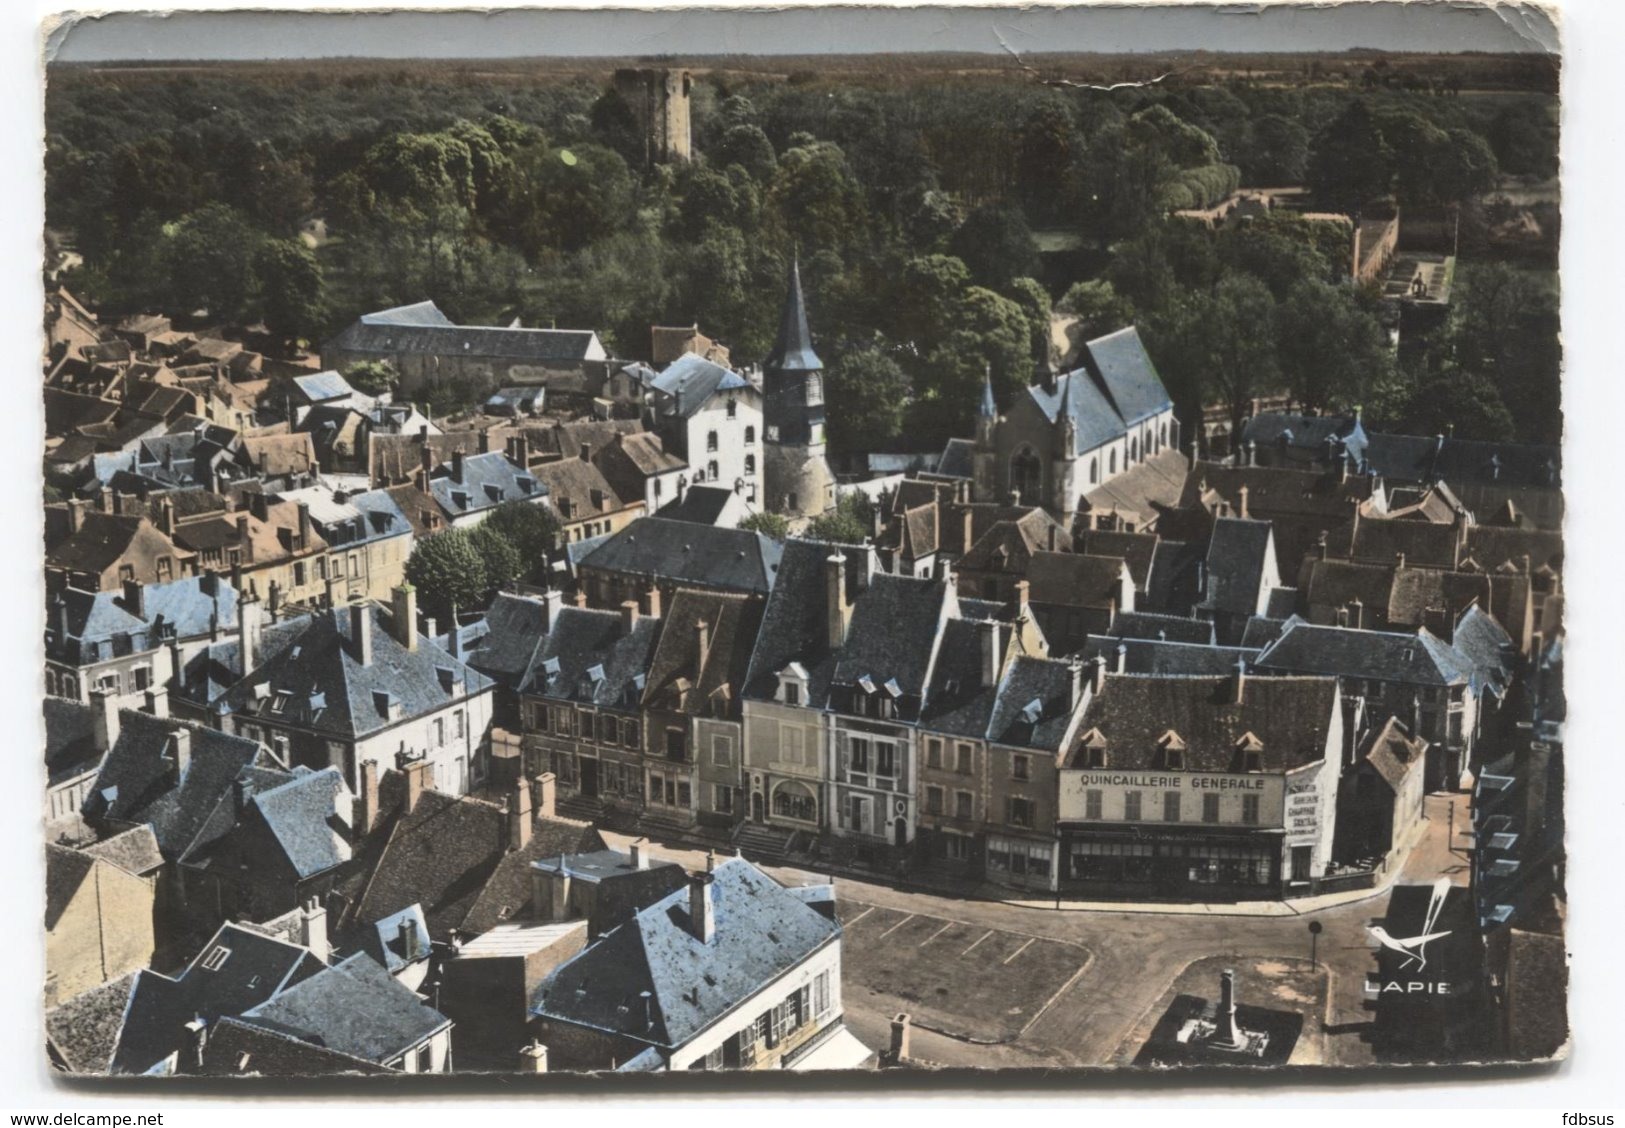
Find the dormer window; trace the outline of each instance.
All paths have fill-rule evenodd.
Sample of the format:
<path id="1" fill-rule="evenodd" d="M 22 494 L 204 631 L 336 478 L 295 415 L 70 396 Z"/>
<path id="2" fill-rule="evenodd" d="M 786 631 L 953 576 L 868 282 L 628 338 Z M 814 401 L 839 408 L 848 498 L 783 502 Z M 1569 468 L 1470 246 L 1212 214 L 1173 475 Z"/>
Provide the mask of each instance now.
<path id="1" fill-rule="evenodd" d="M 786 705 L 799 706 L 805 704 L 807 697 L 806 692 L 807 674 L 804 668 L 793 662 L 778 674 L 777 700 Z"/>
<path id="2" fill-rule="evenodd" d="M 1108 767 L 1108 741 L 1098 728 L 1092 728 L 1082 737 L 1080 757 L 1081 766 L 1090 769 L 1102 769 Z"/>
<path id="3" fill-rule="evenodd" d="M 1235 746 L 1241 770 L 1247 772 L 1259 772 L 1263 770 L 1262 753 L 1264 744 L 1256 735 L 1249 731 L 1238 740 Z"/>
<path id="4" fill-rule="evenodd" d="M 1163 768 L 1167 770 L 1185 770 L 1187 745 L 1176 731 L 1170 729 L 1157 741 L 1161 750 Z"/>

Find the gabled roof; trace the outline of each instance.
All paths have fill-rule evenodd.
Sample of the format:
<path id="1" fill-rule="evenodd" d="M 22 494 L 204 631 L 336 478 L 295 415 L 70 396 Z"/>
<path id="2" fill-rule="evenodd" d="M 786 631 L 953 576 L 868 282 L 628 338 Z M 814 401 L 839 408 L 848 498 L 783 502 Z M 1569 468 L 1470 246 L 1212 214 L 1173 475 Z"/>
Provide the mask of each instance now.
<path id="1" fill-rule="evenodd" d="M 266 627 L 262 637 L 278 636 L 264 659 L 223 694 L 214 707 L 245 716 L 267 715 L 351 741 L 409 718 L 431 714 L 455 701 L 491 690 L 494 682 L 445 651 L 437 642 L 420 635 L 415 650 L 407 650 L 389 632 L 389 620 L 378 606 L 369 603 L 363 613 L 371 618 L 372 662 L 362 666 L 350 607 L 342 607 Z M 394 720 L 379 707 L 380 695 L 401 708 Z"/>
<path id="2" fill-rule="evenodd" d="M 808 705 L 818 709 L 826 699 L 835 657 L 828 644 L 828 621 L 826 613 L 825 560 L 837 551 L 844 557 L 848 599 L 855 599 L 861 589 L 864 575 L 873 568 L 874 554 L 871 547 L 844 545 L 792 537 L 784 544 L 779 564 L 779 582 L 769 597 L 747 675 L 745 696 L 759 700 L 773 699 L 777 690 L 779 672 L 797 662 L 808 672 Z"/>
<path id="3" fill-rule="evenodd" d="M 1267 572 L 1273 570 L 1273 529 L 1268 521 L 1221 517 L 1216 522 L 1206 558 L 1207 574 L 1207 595 L 1203 607 L 1232 615 L 1251 616 L 1258 611 L 1258 597 Z"/>
<path id="4" fill-rule="evenodd" d="M 431 299 L 362 315 L 360 321 L 368 325 L 423 326 L 449 326 L 454 324 L 437 306 Z"/>
<path id="5" fill-rule="evenodd" d="M 1453 649 L 1465 659 L 1472 671 L 1472 687 L 1477 694 L 1488 691 L 1503 698 L 1513 681 L 1518 660 L 1518 649 L 1508 633 L 1491 614 L 1474 604 L 1455 623 L 1451 642 Z"/>
<path id="6" fill-rule="evenodd" d="M 1257 665 L 1261 670 L 1342 676 L 1432 686 L 1460 685 L 1469 682 L 1470 666 L 1463 656 L 1423 628 L 1412 634 L 1370 631 L 1317 625 L 1291 620 L 1286 630 L 1258 656 Z"/>
<path id="7" fill-rule="evenodd" d="M 1070 662 L 1019 655 L 1012 660 L 1001 681 L 986 735 L 990 742 L 1010 746 L 1030 748 L 1043 752 L 1058 752 L 1072 725 L 1082 698 L 1082 672 Z"/>
<path id="8" fill-rule="evenodd" d="M 1258 649 L 1246 647 L 1229 647 L 1200 642 L 1089 635 L 1081 655 L 1086 659 L 1103 658 L 1108 670 L 1117 671 L 1120 656 L 1124 673 L 1166 676 L 1216 676 L 1233 674 L 1239 662 L 1250 663 L 1257 657 Z"/>
<path id="9" fill-rule="evenodd" d="M 709 943 L 696 938 L 689 915 L 689 889 L 679 889 L 640 912 L 548 975 L 532 997 L 531 1012 L 543 1018 L 615 1032 L 635 1041 L 671 1048 L 683 1045 L 840 935 L 841 926 L 799 899 L 741 857 L 721 862 L 710 876 L 715 930 Z M 639 996 L 645 990 L 653 996 L 647 1024 Z"/>
<path id="10" fill-rule="evenodd" d="M 355 1074 L 374 1074 L 390 1072 L 387 1067 L 306 1041 L 304 1037 L 224 1016 L 211 1029 L 204 1051 L 201 1076 L 272 1077 L 300 1079 L 316 1076 Z"/>
<path id="11" fill-rule="evenodd" d="M 297 768 L 289 781 L 255 794 L 250 801 L 254 805 L 300 880 L 331 870 L 349 861 L 351 850 L 347 835 L 338 828 L 348 826 L 352 797 L 339 768 L 331 767 L 319 771 Z"/>
<path id="12" fill-rule="evenodd" d="M 107 755 L 94 782 L 86 807 L 92 815 L 115 823 L 150 824 L 165 857 L 175 861 L 203 842 L 207 834 L 224 834 L 235 823 L 235 809 L 225 812 L 225 826 L 212 827 L 218 809 L 234 805 L 234 783 L 242 777 L 247 793 L 288 779 L 286 773 L 253 770 L 272 766 L 257 742 L 175 719 L 159 718 L 130 709 L 121 712 L 119 737 Z M 170 761 L 174 732 L 189 732 L 190 754 L 188 770 L 177 779 Z"/>
<path id="13" fill-rule="evenodd" d="M 515 327 L 463 326 L 452 324 L 432 303 L 426 302 L 362 316 L 325 345 L 324 351 L 333 349 L 384 354 L 462 355 L 560 363 L 576 363 L 604 355 L 596 334 L 589 330 L 534 329 Z"/>
<path id="14" fill-rule="evenodd" d="M 355 394 L 355 390 L 337 370 L 327 370 L 309 375 L 292 377 L 292 381 L 311 403 L 319 403 L 331 400 L 346 398 Z"/>
<path id="15" fill-rule="evenodd" d="M 717 486 L 693 485 L 686 489 L 681 498 L 673 500 L 658 510 L 655 515 L 663 519 L 710 526 L 716 525 L 736 496 L 732 489 Z"/>
<path id="16" fill-rule="evenodd" d="M 833 683 L 854 684 L 867 675 L 877 685 L 895 681 L 903 696 L 923 698 L 945 622 L 956 615 L 956 598 L 952 587 L 934 578 L 919 579 L 882 573 L 875 575 L 854 604 L 844 646 L 840 650 L 831 679 Z"/>
<path id="17" fill-rule="evenodd" d="M 81 850 L 49 842 L 46 847 L 46 901 L 45 924 L 47 932 L 54 931 L 62 915 L 70 905 L 98 862 L 95 856 Z"/>
<path id="18" fill-rule="evenodd" d="M 1357 467 L 1362 464 L 1368 440 L 1358 415 L 1309 415 L 1285 412 L 1262 412 L 1247 421 L 1241 434 L 1240 447 L 1252 442 L 1259 449 L 1289 447 L 1308 452 L 1315 457 L 1323 456 L 1329 449 L 1347 450 Z"/>
<path id="19" fill-rule="evenodd" d="M 1009 639 L 1010 629 L 1004 624 L 983 625 L 977 619 L 968 618 L 949 618 L 943 626 L 942 638 L 920 722 L 925 731 L 981 738 L 985 738 L 999 690 L 1000 678 L 989 685 L 983 683 L 983 648 L 988 644 L 982 632 L 990 629 L 997 632 L 994 643 L 1002 660 Z"/>
<path id="20" fill-rule="evenodd" d="M 97 707 L 54 696 L 44 698 L 43 708 L 46 737 L 44 755 L 50 785 L 54 785 L 94 768 L 99 764 L 103 750 L 97 747 L 96 727 Z"/>
<path id="21" fill-rule="evenodd" d="M 737 391 L 754 387 L 744 377 L 695 353 L 687 353 L 670 363 L 652 382 L 651 388 L 661 395 L 661 415 L 690 418 L 706 407 L 713 396 L 720 392 Z"/>
<path id="22" fill-rule="evenodd" d="M 396 980 L 368 956 L 359 953 L 284 989 L 268 1000 L 241 1013 L 240 1020 L 246 1024 L 301 1037 L 327 1048 L 379 1064 L 388 1063 L 450 1025 L 450 1020 L 424 1003 L 412 990 Z"/>
<path id="23" fill-rule="evenodd" d="M 1098 730 L 1106 738 L 1110 765 L 1115 768 L 1160 768 L 1161 739 L 1171 728 L 1185 743 L 1184 771 L 1238 772 L 1238 742 L 1250 732 L 1261 740 L 1262 769 L 1266 771 L 1288 771 L 1322 760 L 1328 753 L 1327 743 L 1340 697 L 1334 677 L 1246 678 L 1240 703 L 1234 701 L 1234 677 L 1166 677 L 1108 673 L 1103 689 L 1090 700 L 1081 727 Z"/>
<path id="24" fill-rule="evenodd" d="M 736 715 L 748 663 L 761 619 L 764 600 L 735 593 L 706 592 L 687 588 L 678 590 L 664 611 L 661 635 L 653 656 L 643 700 L 648 704 L 693 715 Z M 682 701 L 675 700 L 671 689 L 680 678 L 690 687 Z M 706 626 L 706 650 L 701 653 L 699 624 Z"/>
<path id="25" fill-rule="evenodd" d="M 133 972 L 124 976 L 81 993 L 45 1013 L 45 1027 L 48 1045 L 68 1073 L 74 1075 L 101 1075 L 111 1071 L 113 1057 L 124 1023 L 125 1015 L 140 972 Z"/>
<path id="26" fill-rule="evenodd" d="M 935 472 L 943 476 L 967 479 L 972 478 L 974 473 L 973 459 L 975 448 L 974 440 L 959 438 L 950 438 L 947 442 L 937 464 Z"/>
<path id="27" fill-rule="evenodd" d="M 1144 612 L 1120 611 L 1114 617 L 1108 632 L 1111 637 L 1156 640 L 1211 646 L 1216 639 L 1212 621 Z"/>
<path id="28" fill-rule="evenodd" d="M 83 848 L 85 852 L 110 863 L 127 872 L 141 876 L 151 875 L 165 863 L 151 825 L 141 825 L 109 837 Z"/>
<path id="29" fill-rule="evenodd" d="M 167 554 L 180 561 L 190 560 L 193 555 L 180 549 L 146 519 L 138 516 L 122 516 L 92 511 L 86 513 L 81 529 L 53 548 L 46 558 L 46 567 L 67 571 L 101 574 L 139 550 L 153 556 Z"/>
<path id="30" fill-rule="evenodd" d="M 522 692 L 623 710 L 636 710 L 642 698 L 661 625 L 660 619 L 640 615 L 629 631 L 620 612 L 572 607 L 561 607 L 521 686 Z"/>
<path id="31" fill-rule="evenodd" d="M 506 500 L 533 501 L 547 494 L 547 488 L 532 471 L 518 467 L 502 452 L 494 452 L 463 456 L 461 478 L 456 477 L 456 460 L 440 465 L 431 475 L 429 485 L 434 498 L 451 518 L 496 507 Z"/>
<path id="32" fill-rule="evenodd" d="M 1077 450 L 1088 451 L 1126 434 L 1128 430 L 1151 416 L 1170 409 L 1173 404 L 1135 328 L 1131 326 L 1083 344 L 1080 356 L 1082 367 L 1054 378 L 1053 391 L 1039 382 L 1025 391 L 1050 423 L 1058 422 L 1063 414 L 1069 416 L 1076 431 Z"/>
<path id="33" fill-rule="evenodd" d="M 1115 607 L 1127 566 L 1121 557 L 1085 555 L 1079 552 L 1035 552 L 1025 573 L 1030 586 L 1030 599 L 1039 603 L 1076 607 Z"/>
<path id="34" fill-rule="evenodd" d="M 1369 764 L 1395 794 L 1399 794 L 1407 776 L 1424 768 L 1427 741 L 1412 736 L 1398 717 L 1390 716 L 1381 728 L 1368 737 L 1357 754 L 1359 759 Z"/>
<path id="35" fill-rule="evenodd" d="M 485 630 L 473 648 L 464 652 L 465 662 L 510 690 L 517 690 L 530 669 L 547 634 L 547 606 L 541 599 L 499 592 L 483 619 Z"/>
<path id="36" fill-rule="evenodd" d="M 774 588 L 783 548 L 777 541 L 750 530 L 720 528 L 647 516 L 626 525 L 579 562 L 579 566 L 679 583 L 684 585 L 765 594 Z"/>

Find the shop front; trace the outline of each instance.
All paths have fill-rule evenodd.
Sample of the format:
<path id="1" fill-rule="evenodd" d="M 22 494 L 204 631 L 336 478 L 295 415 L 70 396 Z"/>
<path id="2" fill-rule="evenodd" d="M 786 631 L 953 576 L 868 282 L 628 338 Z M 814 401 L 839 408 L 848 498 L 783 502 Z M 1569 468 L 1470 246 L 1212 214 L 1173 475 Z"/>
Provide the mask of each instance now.
<path id="1" fill-rule="evenodd" d="M 1279 830 L 1176 830 L 1145 828 L 1069 828 L 1061 827 L 1061 890 L 1082 899 L 1212 901 L 1277 898 L 1283 894 L 1283 837 Z"/>

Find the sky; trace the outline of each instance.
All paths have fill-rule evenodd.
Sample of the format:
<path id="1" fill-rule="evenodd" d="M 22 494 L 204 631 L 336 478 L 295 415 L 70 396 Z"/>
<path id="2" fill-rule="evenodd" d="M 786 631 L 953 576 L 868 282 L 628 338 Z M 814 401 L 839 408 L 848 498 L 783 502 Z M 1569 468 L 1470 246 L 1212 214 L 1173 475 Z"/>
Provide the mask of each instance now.
<path id="1" fill-rule="evenodd" d="M 475 12 L 378 11 L 362 13 L 171 11 L 163 15 L 129 11 L 69 20 L 50 34 L 47 57 L 63 62 L 363 57 L 386 58 L 485 58 L 745 54 L 837 54 L 934 51 L 1000 53 L 1079 51 L 1111 53 L 1184 50 L 1280 51 L 1343 50 L 1354 47 L 1420 51 L 1555 51 L 1558 29 L 1549 12 L 1528 4 L 1479 5 L 1417 2 L 1318 6 L 1260 3 L 1200 7 L 1164 4 L 1045 8 L 794 6 L 777 10 L 518 10 Z"/>

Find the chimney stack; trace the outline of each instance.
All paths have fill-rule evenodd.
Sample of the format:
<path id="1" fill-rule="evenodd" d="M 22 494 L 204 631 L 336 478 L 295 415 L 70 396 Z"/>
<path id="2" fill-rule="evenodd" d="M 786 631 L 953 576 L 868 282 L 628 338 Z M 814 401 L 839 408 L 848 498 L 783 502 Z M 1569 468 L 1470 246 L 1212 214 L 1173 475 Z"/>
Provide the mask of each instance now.
<path id="1" fill-rule="evenodd" d="M 241 675 L 246 677 L 257 666 L 262 623 L 258 599 L 250 586 L 247 591 L 239 594 L 238 602 L 239 652 L 241 663 Z"/>
<path id="2" fill-rule="evenodd" d="M 522 1074 L 544 1074 L 548 1072 L 548 1051 L 546 1046 L 534 1039 L 519 1051 L 518 1072 Z"/>
<path id="3" fill-rule="evenodd" d="M 1103 692 L 1106 675 L 1106 662 L 1103 656 L 1097 655 L 1090 660 L 1092 694 L 1097 697 Z"/>
<path id="4" fill-rule="evenodd" d="M 551 772 L 544 772 L 534 778 L 532 783 L 533 797 L 533 818 L 551 819 L 555 817 L 556 809 L 556 776 Z"/>
<path id="5" fill-rule="evenodd" d="M 592 450 L 591 445 L 583 442 L 580 446 L 579 457 L 582 462 L 590 462 Z"/>
<path id="6" fill-rule="evenodd" d="M 298 546 L 301 551 L 307 550 L 310 544 L 311 524 L 310 508 L 308 503 L 300 500 L 297 504 L 298 512 Z"/>
<path id="7" fill-rule="evenodd" d="M 561 854 L 557 859 L 556 868 L 551 870 L 543 868 L 541 863 L 532 863 L 530 870 L 531 884 L 532 913 L 535 920 L 557 922 L 569 919 L 571 882 L 565 856 Z"/>
<path id="8" fill-rule="evenodd" d="M 638 838 L 631 842 L 629 846 L 630 867 L 635 870 L 645 870 L 649 868 L 649 840 L 645 838 Z"/>
<path id="9" fill-rule="evenodd" d="M 1231 704 L 1242 704 L 1244 698 L 1246 678 L 1246 668 L 1244 660 L 1238 658 L 1230 679 L 1230 690 Z"/>
<path id="10" fill-rule="evenodd" d="M 689 879 L 689 909 L 692 934 L 702 943 L 710 943 L 713 938 L 715 925 L 711 887 L 714 877 L 709 873 L 691 875 Z"/>
<path id="11" fill-rule="evenodd" d="M 531 789 L 521 774 L 516 783 L 508 804 L 508 847 L 510 851 L 522 850 L 527 847 L 531 839 L 533 824 Z"/>
<path id="12" fill-rule="evenodd" d="M 178 780 L 184 778 L 190 765 L 191 753 L 191 729 L 181 726 L 171 732 L 166 758 L 175 772 Z"/>
<path id="13" fill-rule="evenodd" d="M 844 555 L 837 550 L 825 560 L 827 640 L 830 649 L 837 649 L 844 645 L 851 614 L 846 592 Z"/>
<path id="14" fill-rule="evenodd" d="M 891 1022 L 889 1056 L 892 1064 L 901 1064 L 911 1060 L 911 1035 L 912 1021 L 909 1013 L 898 1013 Z"/>
<path id="15" fill-rule="evenodd" d="M 662 598 L 660 590 L 657 584 L 651 581 L 644 595 L 644 613 L 653 618 L 661 618 Z"/>
<path id="16" fill-rule="evenodd" d="M 402 951 L 402 958 L 409 962 L 414 960 L 418 947 L 417 922 L 415 918 L 410 915 L 405 915 L 400 921 L 398 927 L 398 935 Z"/>
<path id="17" fill-rule="evenodd" d="M 1249 488 L 1244 484 L 1238 488 L 1238 509 L 1237 516 L 1243 519 L 1249 519 L 1249 507 L 1248 503 L 1249 495 Z"/>
<path id="18" fill-rule="evenodd" d="M 1015 617 L 1017 622 L 1027 619 L 1030 613 L 1030 582 L 1025 579 L 1020 579 L 1014 584 L 1015 602 Z"/>
<path id="19" fill-rule="evenodd" d="M 145 620 L 144 585 L 141 581 L 131 579 L 123 581 L 122 587 L 123 602 L 125 611 L 137 619 Z"/>
<path id="20" fill-rule="evenodd" d="M 404 770 L 407 787 L 405 799 L 404 813 L 410 814 L 424 790 L 433 788 L 433 777 L 432 764 L 426 760 L 418 760 L 407 765 Z"/>
<path id="21" fill-rule="evenodd" d="M 392 596 L 393 611 L 391 635 L 409 652 L 417 649 L 418 634 L 417 611 L 417 598 L 415 588 L 409 583 L 403 582 L 393 589 Z"/>
<path id="22" fill-rule="evenodd" d="M 372 622 L 371 607 L 365 602 L 358 602 L 350 605 L 349 609 L 351 642 L 354 649 L 355 660 L 363 667 L 371 667 L 373 655 Z"/>
<path id="23" fill-rule="evenodd" d="M 152 716 L 160 718 L 167 718 L 169 714 L 167 693 L 154 689 L 149 689 L 144 692 L 144 702 L 142 711 Z"/>
<path id="24" fill-rule="evenodd" d="M 465 455 L 460 447 L 454 451 L 452 461 L 452 478 L 457 484 L 462 484 L 464 480 Z"/>
<path id="25" fill-rule="evenodd" d="M 996 622 L 989 620 L 979 620 L 976 624 L 981 659 L 980 670 L 980 685 L 985 688 L 993 687 L 998 681 L 1002 656 L 999 644 L 999 628 Z"/>
<path id="26" fill-rule="evenodd" d="M 302 945 L 313 952 L 320 960 L 327 961 L 331 951 L 328 937 L 327 912 L 319 899 L 313 897 L 305 901 L 301 909 L 300 926 L 300 941 Z"/>
<path id="27" fill-rule="evenodd" d="M 120 731 L 120 721 L 118 697 L 113 691 L 105 689 L 96 689 L 91 692 L 91 703 L 96 710 L 94 716 L 94 734 L 97 750 L 104 752 L 117 743 Z"/>
<path id="28" fill-rule="evenodd" d="M 86 512 L 89 507 L 89 501 L 79 498 L 72 498 L 67 503 L 70 535 L 77 533 L 83 528 Z"/>
<path id="29" fill-rule="evenodd" d="M 710 647 L 710 624 L 704 620 L 699 620 L 695 626 L 697 657 L 696 683 L 699 681 L 699 676 L 703 671 Z"/>
<path id="30" fill-rule="evenodd" d="M 380 799 L 379 766 L 376 760 L 363 760 L 360 766 L 360 781 L 355 830 L 358 835 L 365 835 L 371 831 L 379 815 Z"/>
<path id="31" fill-rule="evenodd" d="M 1120 674 L 1126 673 L 1127 658 L 1128 650 L 1125 642 L 1120 641 L 1115 649 L 1115 663 L 1114 672 Z"/>
<path id="32" fill-rule="evenodd" d="M 639 603 L 635 600 L 625 600 L 620 605 L 620 611 L 623 633 L 629 635 L 635 629 L 639 619 Z"/>

